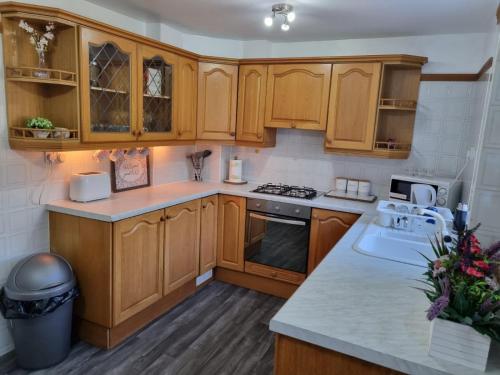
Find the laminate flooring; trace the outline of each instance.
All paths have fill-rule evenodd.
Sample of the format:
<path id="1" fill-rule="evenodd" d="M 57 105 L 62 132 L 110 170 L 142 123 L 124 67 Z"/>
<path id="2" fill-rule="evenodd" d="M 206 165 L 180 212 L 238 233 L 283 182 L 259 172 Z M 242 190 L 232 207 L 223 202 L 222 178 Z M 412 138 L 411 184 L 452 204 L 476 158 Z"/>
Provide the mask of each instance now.
<path id="1" fill-rule="evenodd" d="M 274 339 L 268 327 L 270 320 L 286 300 L 250 290 L 215 281 L 201 289 L 189 298 L 114 349 L 106 351 L 82 342 L 76 343 L 65 361 L 51 368 L 34 372 L 38 374 L 129 374 L 216 375 L 273 375 Z M 0 363 L 0 374 L 18 375 L 29 373 L 17 367 L 14 358 L 4 358 Z"/>

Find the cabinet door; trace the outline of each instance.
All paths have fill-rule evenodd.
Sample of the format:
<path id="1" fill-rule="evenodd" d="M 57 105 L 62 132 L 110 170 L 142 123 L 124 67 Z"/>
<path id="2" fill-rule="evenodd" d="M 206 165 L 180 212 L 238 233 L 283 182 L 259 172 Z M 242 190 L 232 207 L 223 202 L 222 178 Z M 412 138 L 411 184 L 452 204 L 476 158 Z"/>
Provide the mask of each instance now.
<path id="1" fill-rule="evenodd" d="M 338 242 L 351 226 L 360 216 L 356 214 L 318 209 L 313 209 L 312 214 L 310 238 L 308 264 L 308 274 L 310 274 L 314 269 L 329 252 L 336 243 Z"/>
<path id="2" fill-rule="evenodd" d="M 151 47 L 140 45 L 138 49 L 138 75 L 140 90 L 138 104 L 138 125 L 137 136 L 140 141 L 163 140 L 168 140 L 176 137 L 176 133 L 174 128 L 176 123 L 176 109 L 177 91 L 174 85 L 174 77 L 177 73 L 177 56 L 173 54 Z"/>
<path id="3" fill-rule="evenodd" d="M 90 142 L 101 142 L 132 141 L 136 139 L 137 107 L 137 76 L 136 71 L 137 57 L 137 46 L 134 42 L 102 32 L 81 27 L 81 75 L 80 79 L 81 89 L 82 133 L 83 141 Z"/>
<path id="4" fill-rule="evenodd" d="M 359 150 L 371 150 L 373 146 L 380 81 L 381 63 L 354 63 L 352 64 L 337 64 L 333 66 L 332 80 L 326 141 L 326 148 L 333 148 Z"/>
<path id="5" fill-rule="evenodd" d="M 237 127 L 236 138 L 238 141 L 275 144 L 275 129 L 264 128 L 265 116 L 265 105 L 267 82 L 267 73 L 268 67 L 265 65 L 244 65 L 239 67 L 238 107 L 237 114 Z"/>
<path id="6" fill-rule="evenodd" d="M 246 198 L 227 195 L 219 195 L 219 202 L 218 230 L 217 249 L 217 266 L 240 271 L 244 271 L 244 236 L 245 228 Z"/>
<path id="7" fill-rule="evenodd" d="M 288 65 L 270 65 L 268 72 L 265 126 L 283 128 L 295 128 L 317 130 L 326 130 L 327 112 L 330 84 L 331 64 L 290 64 Z"/>
<path id="8" fill-rule="evenodd" d="M 199 251 L 200 229 L 200 200 L 196 200 L 171 207 L 165 210 L 165 253 L 164 257 L 165 261 L 164 290 L 165 295 L 198 276 L 199 268 Z"/>
<path id="9" fill-rule="evenodd" d="M 235 140 L 236 116 L 238 67 L 235 65 L 230 65 L 206 63 L 199 63 L 198 100 L 197 138 L 208 140 Z"/>
<path id="10" fill-rule="evenodd" d="M 218 196 L 215 195 L 201 199 L 201 223 L 200 246 L 200 275 L 212 269 L 216 266 L 217 242 L 217 227 L 218 205 Z"/>
<path id="11" fill-rule="evenodd" d="M 163 243 L 164 233 L 163 210 L 158 211 L 124 220 L 115 223 L 113 229 L 114 244 L 113 249 L 113 304 L 114 326 L 142 310 L 161 298 L 162 294 L 163 270 Z"/>
<path id="12" fill-rule="evenodd" d="M 198 80 L 198 65 L 197 61 L 189 59 L 183 57 L 179 57 L 176 78 L 178 89 L 177 99 L 176 103 L 178 116 L 177 125 L 177 139 L 186 140 L 196 140 L 197 104 Z"/>

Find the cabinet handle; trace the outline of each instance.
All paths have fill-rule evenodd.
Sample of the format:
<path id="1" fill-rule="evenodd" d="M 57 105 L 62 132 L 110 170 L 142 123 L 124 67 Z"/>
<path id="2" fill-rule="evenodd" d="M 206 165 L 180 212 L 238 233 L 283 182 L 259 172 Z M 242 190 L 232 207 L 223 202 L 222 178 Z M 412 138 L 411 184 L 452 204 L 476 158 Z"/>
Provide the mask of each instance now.
<path id="1" fill-rule="evenodd" d="M 236 135 L 235 132 L 230 132 L 230 136 L 235 136 Z"/>
<path id="2" fill-rule="evenodd" d="M 258 139 L 260 139 L 264 136 L 260 133 L 258 133 L 257 136 Z"/>
<path id="3" fill-rule="evenodd" d="M 177 134 L 179 137 L 182 136 L 182 133 L 179 129 L 177 133 Z"/>
<path id="4" fill-rule="evenodd" d="M 164 222 L 165 221 L 165 217 L 161 216 L 160 218 L 160 222 Z"/>
<path id="5" fill-rule="evenodd" d="M 138 132 L 138 136 L 142 136 L 144 134 L 143 130 L 141 130 Z"/>
<path id="6" fill-rule="evenodd" d="M 332 142 L 332 139 L 330 138 L 326 138 L 326 142 L 329 144 L 333 143 Z"/>
<path id="7" fill-rule="evenodd" d="M 201 206 L 203 207 L 201 208 L 206 209 L 207 207 L 207 205 L 205 204 Z"/>
<path id="8" fill-rule="evenodd" d="M 131 134 L 134 136 L 138 135 L 136 134 L 138 133 L 134 130 L 132 130 Z"/>
<path id="9" fill-rule="evenodd" d="M 296 123 L 294 122 L 292 122 L 291 125 L 292 128 L 296 128 Z"/>

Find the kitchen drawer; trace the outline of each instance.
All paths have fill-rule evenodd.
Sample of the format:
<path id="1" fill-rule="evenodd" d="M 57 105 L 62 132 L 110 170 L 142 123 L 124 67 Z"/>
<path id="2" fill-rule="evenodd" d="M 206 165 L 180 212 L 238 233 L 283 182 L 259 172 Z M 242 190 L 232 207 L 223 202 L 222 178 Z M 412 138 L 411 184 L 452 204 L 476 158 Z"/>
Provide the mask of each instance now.
<path id="1" fill-rule="evenodd" d="M 245 264 L 245 272 L 248 273 L 286 282 L 294 284 L 299 285 L 305 280 L 305 274 L 303 274 L 291 271 L 277 269 L 275 268 L 247 261 Z"/>

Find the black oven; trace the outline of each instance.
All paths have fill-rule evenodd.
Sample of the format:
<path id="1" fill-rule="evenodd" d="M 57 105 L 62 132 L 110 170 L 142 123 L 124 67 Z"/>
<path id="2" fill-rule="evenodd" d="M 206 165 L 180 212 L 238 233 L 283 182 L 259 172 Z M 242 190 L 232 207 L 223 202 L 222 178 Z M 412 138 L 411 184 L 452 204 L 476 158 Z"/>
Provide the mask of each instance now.
<path id="1" fill-rule="evenodd" d="M 260 199 L 247 199 L 247 214 L 245 240 L 245 260 L 255 263 L 286 270 L 305 274 L 307 270 L 307 264 L 310 228 L 311 207 Z"/>

